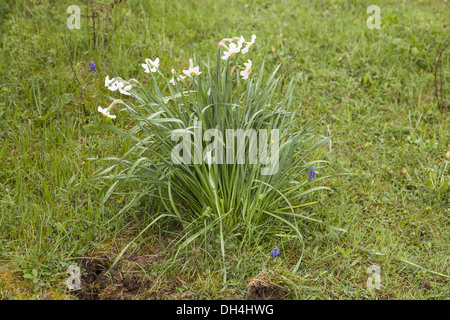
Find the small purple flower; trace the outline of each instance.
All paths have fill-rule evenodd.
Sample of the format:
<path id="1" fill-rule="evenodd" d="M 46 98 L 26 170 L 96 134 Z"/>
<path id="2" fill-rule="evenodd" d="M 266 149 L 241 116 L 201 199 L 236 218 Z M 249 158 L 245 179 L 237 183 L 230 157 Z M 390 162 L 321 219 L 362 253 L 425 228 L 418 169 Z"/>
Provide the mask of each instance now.
<path id="1" fill-rule="evenodd" d="M 310 181 L 312 181 L 316 174 L 314 170 L 312 170 L 308 172 L 308 176 L 307 180 Z M 313 166 L 312 165 L 311 169 L 315 169 L 317 167 Z"/>
<path id="2" fill-rule="evenodd" d="M 94 62 L 90 62 L 90 68 L 89 72 L 95 72 L 96 66 L 96 64 Z"/>
<path id="3" fill-rule="evenodd" d="M 146 172 L 147 176 L 149 173 L 150 172 Z"/>
<path id="4" fill-rule="evenodd" d="M 271 255 L 272 257 L 272 262 L 280 253 L 280 251 L 278 247 L 275 247 Z"/>

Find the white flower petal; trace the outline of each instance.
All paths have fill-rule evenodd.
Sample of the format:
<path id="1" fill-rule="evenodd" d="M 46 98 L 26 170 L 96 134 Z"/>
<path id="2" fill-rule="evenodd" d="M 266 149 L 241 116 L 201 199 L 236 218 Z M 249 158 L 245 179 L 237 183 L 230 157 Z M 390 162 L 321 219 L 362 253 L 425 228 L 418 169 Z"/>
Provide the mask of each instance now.
<path id="1" fill-rule="evenodd" d="M 241 52 L 244 54 L 248 52 L 254 44 L 256 39 L 256 35 L 254 33 L 252 36 L 251 42 L 246 42 L 247 45 L 246 46 Z"/>
<path id="2" fill-rule="evenodd" d="M 146 73 L 150 73 L 149 66 L 146 64 L 144 64 L 140 65 L 143 67 Z"/>
<path id="3" fill-rule="evenodd" d="M 145 59 L 146 64 L 142 64 L 142 66 L 145 70 L 146 73 L 155 72 L 156 72 L 159 66 L 159 61 L 160 61 L 158 57 L 153 61 L 150 59 Z"/>
<path id="4" fill-rule="evenodd" d="M 117 80 L 114 78 L 110 79 L 109 76 L 106 76 L 105 81 L 105 86 L 107 87 L 109 86 Z"/>

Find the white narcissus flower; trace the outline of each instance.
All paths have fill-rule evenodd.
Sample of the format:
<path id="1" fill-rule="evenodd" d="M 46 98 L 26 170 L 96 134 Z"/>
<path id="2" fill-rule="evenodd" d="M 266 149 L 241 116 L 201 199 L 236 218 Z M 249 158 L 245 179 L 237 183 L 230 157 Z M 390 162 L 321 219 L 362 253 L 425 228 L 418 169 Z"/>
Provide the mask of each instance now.
<path id="1" fill-rule="evenodd" d="M 241 41 L 240 43 L 239 41 L 237 46 L 235 43 L 230 43 L 228 50 L 224 52 L 224 56 L 220 57 L 224 60 L 226 60 L 233 57 L 238 53 L 240 52 L 242 45 Z"/>
<path id="2" fill-rule="evenodd" d="M 145 59 L 146 64 L 142 64 L 142 66 L 144 69 L 146 73 L 155 72 L 156 72 L 159 66 L 159 59 L 158 57 L 153 61 L 149 59 Z"/>
<path id="3" fill-rule="evenodd" d="M 187 76 L 178 75 L 178 80 L 176 81 L 183 81 L 186 77 Z M 169 82 L 173 85 L 175 85 L 175 75 Z"/>
<path id="4" fill-rule="evenodd" d="M 254 44 L 256 39 L 256 35 L 254 33 L 252 36 L 251 42 L 246 42 L 247 46 L 244 49 L 243 48 L 241 52 L 244 54 L 248 52 L 253 46 Z"/>
<path id="5" fill-rule="evenodd" d="M 132 94 L 128 92 L 132 89 L 132 86 L 130 85 L 128 85 L 122 88 L 119 88 L 119 92 L 126 95 L 130 95 Z"/>
<path id="6" fill-rule="evenodd" d="M 116 78 L 111 79 L 110 80 L 108 76 L 105 79 L 105 85 L 108 89 L 112 91 L 117 91 L 118 89 L 120 93 L 127 95 L 131 95 L 131 93 L 129 92 L 132 88 L 132 86 L 130 85 L 125 85 L 125 83 L 119 80 L 114 79 Z"/>
<path id="7" fill-rule="evenodd" d="M 114 80 L 116 81 L 112 83 L 108 88 L 109 90 L 114 91 L 120 90 L 124 87 L 124 83 L 120 81 Z"/>
<path id="8" fill-rule="evenodd" d="M 240 47 L 242 47 L 242 46 L 245 42 L 245 38 L 242 36 L 240 36 L 240 37 L 237 41 Z"/>
<path id="9" fill-rule="evenodd" d="M 158 57 L 153 61 L 149 59 L 147 59 L 145 60 L 147 64 L 151 65 L 153 67 L 158 68 L 159 66 L 160 61 Z"/>
<path id="10" fill-rule="evenodd" d="M 187 75 L 185 76 L 193 77 L 201 74 L 202 72 L 199 71 L 199 66 L 194 67 L 190 66 L 189 69 L 185 70 L 183 70 L 183 73 Z"/>
<path id="11" fill-rule="evenodd" d="M 151 69 L 147 64 L 143 64 L 141 65 L 144 69 L 144 71 L 145 73 L 156 72 L 156 69 Z"/>
<path id="12" fill-rule="evenodd" d="M 110 79 L 109 76 L 106 76 L 105 81 L 105 85 L 109 90 L 114 91 L 115 91 L 120 88 L 120 84 L 118 82 L 115 78 Z"/>
<path id="13" fill-rule="evenodd" d="M 115 81 L 115 78 L 111 79 L 109 79 L 109 76 L 106 76 L 105 81 L 105 86 L 108 87 Z"/>
<path id="14" fill-rule="evenodd" d="M 111 115 L 109 112 L 108 108 L 103 108 L 99 106 L 98 105 L 98 110 L 103 116 L 113 119 L 117 118 L 116 117 L 116 115 Z"/>
<path id="15" fill-rule="evenodd" d="M 251 60 L 248 60 L 248 62 L 244 64 L 246 68 L 240 72 L 240 76 L 241 75 L 243 79 L 248 79 L 248 77 L 252 72 L 252 64 Z"/>

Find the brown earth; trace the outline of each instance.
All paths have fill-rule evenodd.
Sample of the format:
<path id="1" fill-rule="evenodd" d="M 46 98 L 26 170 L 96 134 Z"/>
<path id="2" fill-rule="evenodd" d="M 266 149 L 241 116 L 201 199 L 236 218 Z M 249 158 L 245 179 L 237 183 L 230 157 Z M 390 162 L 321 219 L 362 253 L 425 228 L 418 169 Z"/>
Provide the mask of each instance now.
<path id="1" fill-rule="evenodd" d="M 285 298 L 289 293 L 289 289 L 282 285 L 275 283 L 272 275 L 264 271 L 250 281 L 247 286 L 247 294 L 246 298 L 252 300 L 280 300 Z"/>
<path id="2" fill-rule="evenodd" d="M 130 257 L 117 264 L 110 270 L 109 269 L 112 264 L 112 260 L 105 256 L 96 258 L 87 258 L 82 261 L 81 266 L 88 273 L 81 278 L 81 289 L 75 292 L 76 297 L 81 300 L 129 300 L 149 291 L 153 284 L 152 280 L 148 277 L 133 274 L 137 269 L 144 268 L 148 268 L 151 264 L 162 260 L 164 257 L 157 255 L 150 255 L 146 256 L 138 256 Z"/>

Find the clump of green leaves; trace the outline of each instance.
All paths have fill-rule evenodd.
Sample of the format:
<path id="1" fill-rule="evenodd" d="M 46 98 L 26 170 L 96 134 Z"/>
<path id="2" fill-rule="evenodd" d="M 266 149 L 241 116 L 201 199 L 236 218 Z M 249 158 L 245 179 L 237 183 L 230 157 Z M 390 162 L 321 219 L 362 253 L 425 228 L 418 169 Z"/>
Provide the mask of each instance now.
<path id="1" fill-rule="evenodd" d="M 323 222 L 301 214 L 297 209 L 313 203 L 305 203 L 304 198 L 313 192 L 328 189 L 318 183 L 328 175 L 308 180 L 308 172 L 314 164 L 327 164 L 323 160 L 310 161 L 310 155 L 330 139 L 314 132 L 315 124 L 309 120 L 300 128 L 299 114 L 291 110 L 296 79 L 291 80 L 282 100 L 274 102 L 282 78 L 278 73 L 278 66 L 264 82 L 264 62 L 261 66 L 257 78 L 240 79 L 236 62 L 240 54 L 222 63 L 220 47 L 217 53 L 216 69 L 212 70 L 210 61 L 201 61 L 202 73 L 183 80 L 174 73 L 173 84 L 161 73 L 151 72 L 151 87 L 147 88 L 138 82 L 120 80 L 126 85 L 133 85 L 131 92 L 136 102 L 123 103 L 133 120 L 134 126 L 127 130 L 110 125 L 105 126 L 135 142 L 134 146 L 120 158 L 105 158 L 116 163 L 99 174 L 103 178 L 116 180 L 115 187 L 119 181 L 138 183 L 139 189 L 132 202 L 146 196 L 156 199 L 160 208 L 153 220 L 141 233 L 162 219 L 172 219 L 180 223 L 185 229 L 179 241 L 178 252 L 197 240 L 204 239 L 219 240 L 225 274 L 225 243 L 229 238 L 237 236 L 242 246 L 256 244 L 264 238 L 291 230 L 303 246 L 302 234 L 298 223 L 299 219 L 306 219 L 321 223 Z M 262 160 L 255 163 L 250 160 L 250 153 L 255 147 L 248 138 L 244 140 L 244 144 L 233 150 L 233 160 L 221 163 L 203 161 L 209 157 L 218 157 L 216 149 L 208 155 L 207 150 L 219 139 L 216 135 L 212 141 L 194 141 L 188 153 L 194 156 L 197 146 L 204 150 L 201 163 L 173 161 L 173 151 L 178 142 L 174 135 L 184 133 L 184 138 L 194 136 L 200 122 L 203 133 L 212 128 L 224 133 L 229 129 L 259 132 L 279 132 L 278 170 L 265 175 Z M 165 80 L 166 86 L 161 88 L 155 74 L 159 74 Z M 119 174 L 109 174 L 116 166 L 122 168 Z M 245 152 L 245 163 L 239 160 L 239 152 Z M 273 153 L 274 140 L 272 135 L 268 145 Z M 302 257 L 301 255 L 293 271 L 298 269 Z M 220 141 L 228 145 L 231 141 Z M 112 193 L 111 187 L 106 198 Z"/>

